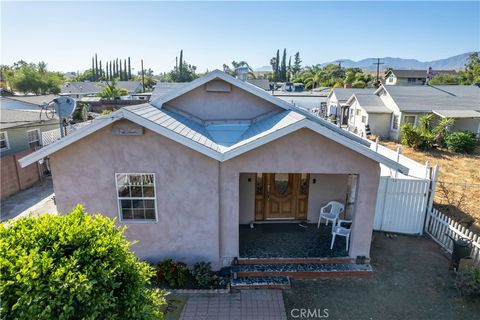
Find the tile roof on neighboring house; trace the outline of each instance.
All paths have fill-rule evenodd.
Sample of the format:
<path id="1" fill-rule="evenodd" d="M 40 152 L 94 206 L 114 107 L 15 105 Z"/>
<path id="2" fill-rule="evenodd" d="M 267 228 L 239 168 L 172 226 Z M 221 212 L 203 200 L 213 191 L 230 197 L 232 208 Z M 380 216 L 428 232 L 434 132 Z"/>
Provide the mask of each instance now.
<path id="1" fill-rule="evenodd" d="M 355 99 L 357 100 L 361 108 L 362 108 L 369 113 L 393 113 L 391 112 L 393 111 L 386 107 L 380 97 L 372 93 L 373 94 L 360 94 L 358 95 L 354 94 L 348 101 Z"/>
<path id="2" fill-rule="evenodd" d="M 463 109 L 474 110 L 480 110 L 480 87 L 472 85 L 447 85 L 437 86 L 425 85 L 423 86 L 382 86 L 375 92 L 378 93 L 384 90 L 392 97 L 396 104 L 402 112 L 431 112 L 435 109 L 442 110 L 459 110 Z"/>
<path id="3" fill-rule="evenodd" d="M 5 129 L 30 124 L 39 123 L 47 121 L 51 121 L 53 119 L 47 119 L 45 112 L 26 110 L 8 109 L 0 108 L 0 129 Z M 55 115 L 54 119 L 58 119 Z"/>
<path id="4" fill-rule="evenodd" d="M 154 99 L 149 103 L 125 107 L 110 114 L 99 118 L 91 124 L 52 144 L 19 160 L 21 165 L 25 166 L 61 149 L 66 146 L 84 137 L 121 119 L 127 119 L 163 136 L 171 139 L 219 161 L 226 161 L 248 151 L 293 132 L 306 128 L 315 132 L 371 159 L 407 174 L 408 168 L 370 149 L 370 142 L 361 138 L 311 114 L 306 111 L 273 96 L 261 89 L 234 78 L 217 69 L 200 78 Z M 215 123 L 188 118 L 178 113 L 163 108 L 163 104 L 197 88 L 210 81 L 218 79 L 222 80 L 272 103 L 279 107 L 278 111 L 263 115 L 250 121 Z"/>
<path id="5" fill-rule="evenodd" d="M 8 99 L 17 101 L 30 104 L 37 106 L 42 107 L 44 103 L 48 103 L 52 101 L 54 99 L 58 97 L 58 95 L 25 95 L 21 96 L 8 96 L 2 97 L 2 101 L 4 99 Z"/>
<path id="6" fill-rule="evenodd" d="M 354 94 L 358 95 L 363 94 L 372 94 L 375 90 L 371 88 L 335 88 L 333 89 L 332 89 L 329 95 L 329 96 L 333 93 L 334 93 L 338 101 L 346 101 Z"/>

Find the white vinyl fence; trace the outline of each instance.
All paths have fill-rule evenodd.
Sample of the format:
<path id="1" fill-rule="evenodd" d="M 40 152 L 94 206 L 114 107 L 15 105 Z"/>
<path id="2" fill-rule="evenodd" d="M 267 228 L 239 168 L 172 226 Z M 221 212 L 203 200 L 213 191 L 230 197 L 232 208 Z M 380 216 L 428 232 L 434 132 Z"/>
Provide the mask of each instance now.
<path id="1" fill-rule="evenodd" d="M 452 253 L 453 246 L 453 242 L 451 238 L 446 235 L 449 235 L 455 239 L 464 238 L 471 240 L 471 256 L 475 265 L 480 266 L 480 236 L 471 231 L 435 209 L 432 209 L 428 215 L 425 230 L 432 238 L 436 242 L 446 250 L 447 252 Z"/>
<path id="2" fill-rule="evenodd" d="M 424 224 L 426 218 L 426 214 L 431 207 L 435 191 L 435 183 L 438 172 L 438 166 L 431 168 L 427 161 L 424 165 L 400 154 L 400 149 L 394 151 L 382 146 L 376 142 L 371 145 L 371 149 L 409 168 L 409 172 L 408 176 L 395 171 L 381 164 L 381 175 L 377 195 L 377 199 L 374 224 L 374 230 L 407 234 L 423 234 Z"/>

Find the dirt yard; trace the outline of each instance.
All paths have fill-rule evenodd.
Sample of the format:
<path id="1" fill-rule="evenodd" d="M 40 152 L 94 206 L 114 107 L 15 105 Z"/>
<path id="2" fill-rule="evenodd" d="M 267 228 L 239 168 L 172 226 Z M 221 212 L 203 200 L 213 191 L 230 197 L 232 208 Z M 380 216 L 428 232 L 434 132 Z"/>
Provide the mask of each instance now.
<path id="1" fill-rule="evenodd" d="M 474 222 L 478 228 L 480 223 L 480 146 L 473 155 L 462 155 L 439 149 L 425 152 L 415 150 L 406 146 L 401 146 L 401 153 L 406 156 L 414 160 L 423 164 L 427 160 L 432 166 L 438 164 L 440 168 L 439 182 L 437 188 L 435 199 L 436 204 L 441 205 L 441 211 L 451 216 L 456 220 L 468 226 Z M 397 143 L 383 140 L 382 144 L 393 150 L 397 150 Z"/>
<path id="2" fill-rule="evenodd" d="M 328 309 L 328 319 L 336 320 L 343 319 L 427 319 L 476 319 L 480 313 L 480 301 L 462 298 L 454 286 L 454 273 L 448 270 L 449 261 L 436 243 L 425 237 L 399 236 L 392 238 L 388 238 L 382 233 L 376 233 L 375 240 L 372 246 L 372 264 L 375 270 L 374 278 L 368 279 L 335 279 L 308 281 L 292 280 L 292 289 L 284 290 L 285 309 L 289 319 L 296 319 L 297 309 L 320 310 L 324 316 L 324 309 Z"/>

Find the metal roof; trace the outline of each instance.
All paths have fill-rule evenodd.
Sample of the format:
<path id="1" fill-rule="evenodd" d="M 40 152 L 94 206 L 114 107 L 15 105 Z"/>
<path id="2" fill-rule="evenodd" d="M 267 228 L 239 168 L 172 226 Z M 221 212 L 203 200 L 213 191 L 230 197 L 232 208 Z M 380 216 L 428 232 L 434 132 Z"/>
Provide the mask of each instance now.
<path id="1" fill-rule="evenodd" d="M 426 85 L 422 86 L 382 86 L 379 90 L 384 90 L 388 92 L 402 112 L 430 112 L 435 109 L 442 110 L 480 110 L 480 88 L 472 85 L 447 85 L 437 86 Z"/>
<path id="2" fill-rule="evenodd" d="M 151 95 L 151 100 L 157 99 L 162 97 L 169 93 L 170 93 L 187 84 L 188 83 L 175 83 L 161 82 L 157 82 Z"/>

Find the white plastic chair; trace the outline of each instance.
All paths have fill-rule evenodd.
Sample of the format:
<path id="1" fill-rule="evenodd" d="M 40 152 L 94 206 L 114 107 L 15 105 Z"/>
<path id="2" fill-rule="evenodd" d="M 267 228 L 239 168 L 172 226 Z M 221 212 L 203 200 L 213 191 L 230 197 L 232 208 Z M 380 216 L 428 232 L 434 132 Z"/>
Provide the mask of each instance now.
<path id="1" fill-rule="evenodd" d="M 349 249 L 349 239 L 351 230 L 350 227 L 348 228 L 342 226 L 341 224 L 344 223 L 352 223 L 352 220 L 345 220 L 339 219 L 336 226 L 332 229 L 332 235 L 331 250 L 333 249 L 335 238 L 337 235 L 346 237 L 346 249 L 347 253 Z"/>
<path id="2" fill-rule="evenodd" d="M 318 229 L 321 223 L 321 219 L 325 219 L 326 220 L 325 225 L 328 225 L 329 220 L 330 221 L 332 222 L 332 230 L 335 225 L 340 213 L 344 211 L 344 205 L 341 203 L 337 201 L 329 201 L 328 204 L 321 208 L 317 227 Z M 330 210 L 328 212 L 327 210 L 330 206 Z"/>

